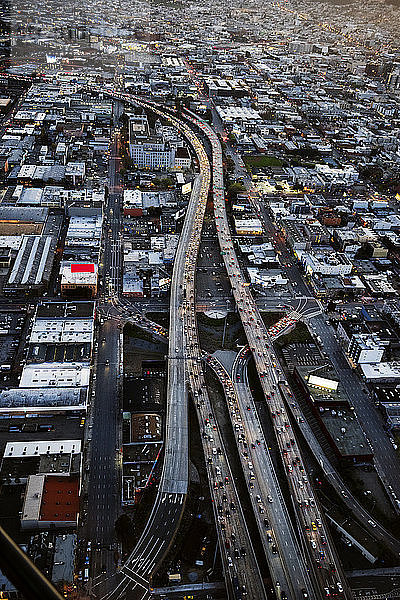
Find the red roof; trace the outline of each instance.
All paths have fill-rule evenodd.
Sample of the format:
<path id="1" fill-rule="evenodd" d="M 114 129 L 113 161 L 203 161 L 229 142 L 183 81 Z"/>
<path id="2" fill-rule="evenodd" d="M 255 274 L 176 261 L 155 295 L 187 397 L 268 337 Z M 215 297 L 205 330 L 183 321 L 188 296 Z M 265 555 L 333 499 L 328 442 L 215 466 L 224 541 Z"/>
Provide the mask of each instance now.
<path id="1" fill-rule="evenodd" d="M 89 264 L 87 263 L 79 264 L 71 264 L 71 272 L 74 273 L 94 273 L 94 264 L 92 263 Z"/>
<path id="2" fill-rule="evenodd" d="M 65 476 L 47 475 L 45 480 L 41 505 L 40 510 L 40 521 L 76 521 L 77 515 L 79 511 L 79 485 L 77 476 Z"/>

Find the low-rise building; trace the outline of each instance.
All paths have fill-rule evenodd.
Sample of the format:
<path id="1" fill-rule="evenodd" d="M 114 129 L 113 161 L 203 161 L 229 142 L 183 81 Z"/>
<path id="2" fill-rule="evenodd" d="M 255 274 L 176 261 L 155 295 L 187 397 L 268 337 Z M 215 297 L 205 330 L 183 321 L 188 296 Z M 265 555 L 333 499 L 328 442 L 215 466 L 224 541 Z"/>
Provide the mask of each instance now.
<path id="1" fill-rule="evenodd" d="M 62 261 L 60 270 L 61 278 L 61 292 L 64 296 L 81 297 L 87 297 L 91 298 L 95 297 L 97 293 L 98 277 L 98 265 L 94 263 L 73 263 Z"/>
<path id="2" fill-rule="evenodd" d="M 0 413 L 3 414 L 19 415 L 36 414 L 71 413 L 79 414 L 86 411 L 87 405 L 87 397 L 88 391 L 87 387 L 63 387 L 55 390 L 51 387 L 42 387 L 22 388 L 21 387 L 4 390 L 0 393 Z"/>
<path id="3" fill-rule="evenodd" d="M 319 250 L 298 253 L 301 262 L 306 273 L 311 276 L 317 275 L 315 276 L 323 275 L 327 276 L 350 275 L 352 271 L 353 267 L 352 263 L 346 255 L 344 254 L 334 252 L 332 248 L 325 251 Z"/>
<path id="4" fill-rule="evenodd" d="M 57 242 L 57 237 L 49 235 L 36 236 L 30 235 L 23 235 L 20 247 L 7 281 L 3 289 L 6 295 L 16 295 L 24 293 L 37 295 L 46 291 L 51 276 Z"/>
<path id="5" fill-rule="evenodd" d="M 174 163 L 174 168 L 183 170 L 190 169 L 191 165 L 191 157 L 189 152 L 186 147 L 179 147 L 176 149 Z"/>
<path id="6" fill-rule="evenodd" d="M 21 525 L 23 529 L 47 529 L 51 527 L 57 528 L 76 527 L 78 522 L 79 510 L 79 479 L 77 476 L 37 474 L 29 476 L 25 494 L 24 502 L 21 519 Z"/>
<path id="7" fill-rule="evenodd" d="M 242 219 L 234 217 L 235 228 L 237 235 L 248 236 L 259 236 L 263 235 L 263 227 L 260 219 L 256 218 Z"/>
<path id="8" fill-rule="evenodd" d="M 252 286 L 257 289 L 261 290 L 278 286 L 284 286 L 288 284 L 288 280 L 283 274 L 281 270 L 275 269 L 271 270 L 263 269 L 259 269 L 255 267 L 248 267 L 247 270 Z"/>
<path id="9" fill-rule="evenodd" d="M 352 336 L 348 349 L 348 353 L 349 357 L 356 365 L 368 363 L 378 363 L 382 360 L 385 350 L 387 344 L 384 344 L 377 334 L 367 334 L 359 333 Z"/>
<path id="10" fill-rule="evenodd" d="M 20 388 L 57 388 L 80 387 L 86 387 L 89 385 L 90 373 L 90 368 L 89 364 L 81 363 L 55 363 L 29 364 L 25 365 L 21 375 L 20 384 Z"/>
<path id="11" fill-rule="evenodd" d="M 360 367 L 361 373 L 365 380 L 372 383 L 385 382 L 387 383 L 400 381 L 400 362 L 381 362 L 379 363 L 373 363 L 361 364 Z"/>
<path id="12" fill-rule="evenodd" d="M 350 406 L 347 397 L 344 392 L 344 383 L 339 381 L 336 374 L 331 366 L 325 363 L 325 365 L 314 367 L 297 364 L 294 370 L 294 376 L 300 387 L 305 398 L 311 407 L 316 418 L 330 445 L 339 459 L 347 463 L 362 463 L 372 460 L 373 454 L 354 412 Z"/>

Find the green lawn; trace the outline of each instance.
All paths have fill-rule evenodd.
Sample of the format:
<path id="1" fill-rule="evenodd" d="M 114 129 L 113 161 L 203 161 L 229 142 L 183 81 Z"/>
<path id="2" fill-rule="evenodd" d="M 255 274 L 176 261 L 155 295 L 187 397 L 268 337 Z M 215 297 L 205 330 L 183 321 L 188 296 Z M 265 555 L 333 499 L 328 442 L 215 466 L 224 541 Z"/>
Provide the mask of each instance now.
<path id="1" fill-rule="evenodd" d="M 283 165 L 283 161 L 272 156 L 262 155 L 243 155 L 243 159 L 246 165 L 250 167 L 258 167 L 258 168 L 262 167 L 281 166 Z"/>

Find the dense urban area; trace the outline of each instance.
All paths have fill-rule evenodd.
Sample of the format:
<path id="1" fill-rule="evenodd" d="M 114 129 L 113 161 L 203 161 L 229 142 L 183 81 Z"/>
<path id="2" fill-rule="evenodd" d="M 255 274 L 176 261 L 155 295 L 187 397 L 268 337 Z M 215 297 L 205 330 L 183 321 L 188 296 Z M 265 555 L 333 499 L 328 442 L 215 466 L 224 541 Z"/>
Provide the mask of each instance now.
<path id="1" fill-rule="evenodd" d="M 4 599 L 137 600 L 324 600 L 400 600 L 400 120 L 400 6 L 396 0 L 328 0 L 220 1 L 152 0 L 71 2 L 3 0 L 0 7 L 0 539 L 0 597 Z"/>

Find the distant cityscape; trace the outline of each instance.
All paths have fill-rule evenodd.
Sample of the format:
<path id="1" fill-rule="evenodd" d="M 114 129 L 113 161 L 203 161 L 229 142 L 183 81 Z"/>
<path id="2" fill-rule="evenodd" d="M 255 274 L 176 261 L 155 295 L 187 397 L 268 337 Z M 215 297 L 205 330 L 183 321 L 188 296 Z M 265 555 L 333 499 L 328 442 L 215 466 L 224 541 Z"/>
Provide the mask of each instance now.
<path id="1" fill-rule="evenodd" d="M 73 600 L 307 600 L 395 600 L 400 598 L 400 170 L 400 4 L 386 0 L 234 2 L 154 0 L 31 3 L 5 0 L 0 7 L 0 521 L 3 550 L 4 530 L 26 555 L 20 573 L 4 550 L 0 559 L 0 597 L 12 600 L 38 598 L 33 564 L 48 578 L 41 594 Z"/>

